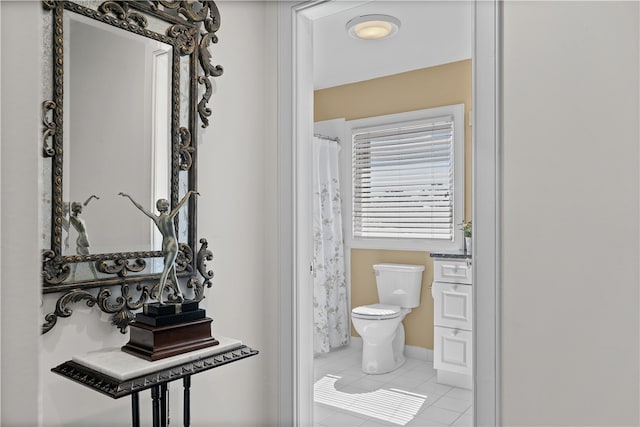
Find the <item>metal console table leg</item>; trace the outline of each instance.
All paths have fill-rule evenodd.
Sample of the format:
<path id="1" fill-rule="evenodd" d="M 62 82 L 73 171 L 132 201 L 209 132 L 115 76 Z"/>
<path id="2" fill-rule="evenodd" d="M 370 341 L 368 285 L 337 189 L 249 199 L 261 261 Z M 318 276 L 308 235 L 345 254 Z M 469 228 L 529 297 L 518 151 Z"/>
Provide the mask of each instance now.
<path id="1" fill-rule="evenodd" d="M 151 388 L 152 406 L 152 416 L 153 424 L 152 422 L 153 427 L 160 427 L 159 418 L 160 420 L 160 399 L 159 394 L 160 396 L 159 386 L 156 385 Z"/>
<path id="2" fill-rule="evenodd" d="M 161 410 L 160 419 L 160 427 L 167 427 L 167 383 L 160 384 L 160 412 Z"/>
<path id="3" fill-rule="evenodd" d="M 192 376 L 188 375 L 183 378 L 184 391 L 183 414 L 184 427 L 190 427 L 190 395 L 191 377 Z"/>
<path id="4" fill-rule="evenodd" d="M 131 395 L 132 411 L 132 426 L 135 427 L 140 427 L 139 401 L 139 394 L 136 392 Z"/>

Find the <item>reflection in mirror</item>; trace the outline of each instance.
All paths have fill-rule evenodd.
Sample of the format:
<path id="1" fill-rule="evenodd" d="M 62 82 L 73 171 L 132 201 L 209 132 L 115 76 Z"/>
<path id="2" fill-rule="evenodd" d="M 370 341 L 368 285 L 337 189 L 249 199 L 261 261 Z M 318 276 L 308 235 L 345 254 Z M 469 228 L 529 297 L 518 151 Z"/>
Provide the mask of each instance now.
<path id="1" fill-rule="evenodd" d="M 89 202 L 93 199 L 99 200 L 99 197 L 95 195 L 91 195 L 84 203 L 74 202 L 70 205 L 70 213 L 67 221 L 65 216 L 63 216 L 63 229 L 67 231 L 67 237 L 64 242 L 64 247 L 69 248 L 69 231 L 71 227 L 74 229 L 77 234 L 75 245 L 76 245 L 76 254 L 81 255 L 87 255 L 91 254 L 88 233 L 84 219 L 79 216 L 83 210 L 83 206 L 87 206 Z M 78 263 L 74 263 L 71 268 L 71 279 L 75 280 Z M 94 279 L 98 278 L 94 264 L 89 262 L 89 267 Z M 66 206 L 67 210 L 69 210 L 68 204 Z"/>
<path id="2" fill-rule="evenodd" d="M 72 224 L 63 228 L 63 255 L 82 255 L 132 251 L 147 251 L 160 250 L 162 239 L 152 223 L 136 214 L 117 193 L 123 190 L 147 204 L 153 204 L 157 198 L 170 198 L 171 118 L 171 65 L 172 47 L 167 44 L 124 31 L 78 14 L 64 13 L 64 91 L 65 95 L 64 124 L 64 139 L 65 167 L 63 177 L 63 224 Z M 97 278 L 95 269 L 86 269 L 82 276 L 76 277 L 76 268 L 72 267 L 72 280 Z M 96 196 L 90 204 L 84 203 L 92 195 Z"/>

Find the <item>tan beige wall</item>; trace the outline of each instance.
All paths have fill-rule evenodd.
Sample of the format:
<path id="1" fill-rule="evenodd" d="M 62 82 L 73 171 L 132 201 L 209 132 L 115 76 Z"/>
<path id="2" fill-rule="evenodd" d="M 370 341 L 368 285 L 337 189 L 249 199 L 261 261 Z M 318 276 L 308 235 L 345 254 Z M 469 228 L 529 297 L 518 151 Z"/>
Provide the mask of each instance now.
<path id="1" fill-rule="evenodd" d="M 316 91 L 314 98 L 314 121 L 320 121 L 341 118 L 350 120 L 463 103 L 465 107 L 465 217 L 468 221 L 471 217 L 471 129 L 469 123 L 472 95 L 472 65 L 470 59 L 443 65 Z M 416 308 L 405 318 L 406 344 L 433 349 L 433 302 L 430 292 L 433 270 L 433 263 L 428 252 L 414 251 L 392 251 L 351 249 L 351 307 L 377 302 L 377 294 L 372 267 L 374 263 L 389 262 L 426 265 L 426 269 L 423 278 L 423 288 L 420 307 Z M 352 328 L 352 335 L 358 335 Z"/>

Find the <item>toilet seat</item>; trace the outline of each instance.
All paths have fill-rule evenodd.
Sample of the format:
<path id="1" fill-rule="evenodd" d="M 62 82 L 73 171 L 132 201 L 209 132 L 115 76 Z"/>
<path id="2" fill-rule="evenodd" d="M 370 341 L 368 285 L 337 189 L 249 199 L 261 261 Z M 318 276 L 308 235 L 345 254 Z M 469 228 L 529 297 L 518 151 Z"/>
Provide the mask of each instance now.
<path id="1" fill-rule="evenodd" d="M 380 304 L 372 304 L 357 307 L 352 310 L 352 316 L 359 319 L 380 320 L 391 319 L 399 317 L 402 312 L 400 306 Z"/>

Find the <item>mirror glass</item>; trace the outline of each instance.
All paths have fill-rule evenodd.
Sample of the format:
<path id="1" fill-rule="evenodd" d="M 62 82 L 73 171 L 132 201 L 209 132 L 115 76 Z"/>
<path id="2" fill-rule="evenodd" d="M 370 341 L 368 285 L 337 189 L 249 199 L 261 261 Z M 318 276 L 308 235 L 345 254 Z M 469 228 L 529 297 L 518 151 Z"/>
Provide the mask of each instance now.
<path id="1" fill-rule="evenodd" d="M 126 198 L 119 196 L 119 192 L 127 193 L 147 210 L 156 213 L 156 200 L 160 198 L 171 200 L 171 86 L 172 46 L 143 36 L 122 30 L 75 13 L 64 12 L 64 129 L 63 214 L 62 255 L 106 254 L 120 252 L 161 250 L 162 237 L 151 220 L 141 212 Z M 90 279 L 92 274 L 87 270 L 85 278 Z"/>

